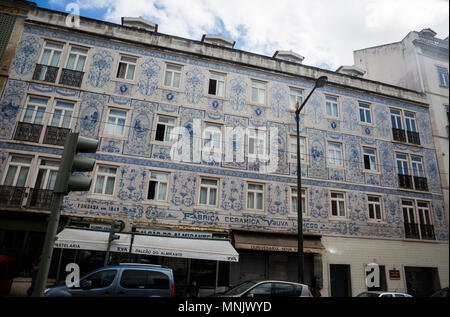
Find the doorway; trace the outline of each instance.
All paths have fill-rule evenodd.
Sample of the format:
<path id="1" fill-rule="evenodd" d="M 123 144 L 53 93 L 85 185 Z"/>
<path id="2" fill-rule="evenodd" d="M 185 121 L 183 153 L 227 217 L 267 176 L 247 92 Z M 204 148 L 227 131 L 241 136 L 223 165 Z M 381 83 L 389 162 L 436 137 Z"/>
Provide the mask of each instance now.
<path id="1" fill-rule="evenodd" d="M 346 264 L 330 264 L 330 274 L 331 296 L 334 297 L 352 297 L 351 284 L 350 265 Z"/>

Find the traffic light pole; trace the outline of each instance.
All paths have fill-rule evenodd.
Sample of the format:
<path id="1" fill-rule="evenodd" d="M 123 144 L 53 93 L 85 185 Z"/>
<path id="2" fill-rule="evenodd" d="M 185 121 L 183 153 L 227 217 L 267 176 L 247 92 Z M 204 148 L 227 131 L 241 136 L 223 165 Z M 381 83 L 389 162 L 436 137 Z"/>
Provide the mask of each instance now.
<path id="1" fill-rule="evenodd" d="M 63 193 L 54 194 L 54 204 L 53 204 L 48 224 L 43 250 L 41 256 L 37 278 L 34 290 L 32 296 L 35 297 L 39 297 L 43 296 L 46 285 L 49 270 L 51 262 L 54 245 L 56 239 L 56 235 L 59 223 L 60 215 L 60 211 L 63 201 L 65 195 Z"/>

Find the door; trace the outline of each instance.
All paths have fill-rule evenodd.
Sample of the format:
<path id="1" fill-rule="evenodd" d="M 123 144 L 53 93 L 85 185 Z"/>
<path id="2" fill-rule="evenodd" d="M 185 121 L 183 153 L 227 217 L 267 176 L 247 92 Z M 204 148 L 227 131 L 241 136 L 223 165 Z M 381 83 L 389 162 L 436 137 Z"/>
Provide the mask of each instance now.
<path id="1" fill-rule="evenodd" d="M 415 297 L 428 297 L 440 288 L 439 274 L 437 268 L 417 267 L 405 267 L 405 276 L 407 289 L 407 293 Z"/>
<path id="2" fill-rule="evenodd" d="M 330 274 L 331 296 L 334 297 L 351 297 L 352 295 L 351 288 L 350 265 L 342 264 L 330 264 Z"/>

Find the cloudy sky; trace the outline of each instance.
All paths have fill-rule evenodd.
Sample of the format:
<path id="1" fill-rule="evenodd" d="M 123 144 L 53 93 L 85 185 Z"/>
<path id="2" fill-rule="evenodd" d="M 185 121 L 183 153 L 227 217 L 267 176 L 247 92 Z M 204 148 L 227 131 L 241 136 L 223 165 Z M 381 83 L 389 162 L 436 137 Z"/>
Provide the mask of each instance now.
<path id="1" fill-rule="evenodd" d="M 341 65 L 353 65 L 353 50 L 400 41 L 412 30 L 419 31 L 424 28 L 431 28 L 437 33 L 437 37 L 443 39 L 448 36 L 449 22 L 449 0 L 275 0 L 86 0 L 32 0 L 40 6 L 64 12 L 69 3 L 79 3 L 80 15 L 110 22 L 119 23 L 122 16 L 135 17 L 139 16 L 158 24 L 158 32 L 199 40 L 203 34 L 221 34 L 236 41 L 235 48 L 272 57 L 276 50 L 291 50 L 305 57 L 304 64 L 332 70 L 336 70 Z"/>

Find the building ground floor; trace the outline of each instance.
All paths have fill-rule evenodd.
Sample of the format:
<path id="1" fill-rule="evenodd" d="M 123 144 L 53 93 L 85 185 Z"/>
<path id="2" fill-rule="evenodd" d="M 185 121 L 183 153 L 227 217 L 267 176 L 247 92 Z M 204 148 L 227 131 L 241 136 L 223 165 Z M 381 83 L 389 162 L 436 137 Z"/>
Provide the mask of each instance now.
<path id="1" fill-rule="evenodd" d="M 201 287 L 201 297 L 225 290 L 245 280 L 260 279 L 286 280 L 297 282 L 298 276 L 297 235 L 242 231 L 214 232 L 189 230 L 185 229 L 147 227 L 133 230 L 133 244 L 138 236 L 142 238 L 154 236 L 166 239 L 187 238 L 198 250 L 193 253 L 186 252 L 180 248 L 179 252 L 142 252 L 138 255 L 133 248 L 123 249 L 112 249 L 110 263 L 145 263 L 162 265 L 173 269 L 176 286 L 176 294 L 182 296 L 189 283 L 195 280 Z M 439 242 L 349 238 L 332 236 L 304 235 L 304 282 L 309 285 L 316 296 L 354 296 L 368 289 L 366 282 L 366 265 L 374 262 L 379 266 L 380 284 L 374 290 L 406 292 L 418 296 L 428 296 L 434 291 L 449 285 L 449 252 L 448 243 Z M 42 214 L 21 214 L 14 212 L 2 212 L 0 224 L 0 253 L 12 256 L 15 260 L 15 269 L 14 276 L 23 283 L 23 279 L 30 278 L 31 262 L 40 255 L 45 236 L 47 216 Z M 103 266 L 106 254 L 105 249 L 101 247 L 86 246 L 68 241 L 65 247 L 55 247 L 50 268 L 49 278 L 59 283 L 64 283 L 66 275 L 65 268 L 68 263 L 78 263 L 81 275 Z M 227 242 L 239 257 L 224 257 L 220 254 L 198 256 L 205 241 Z M 103 224 L 68 222 L 70 227 L 106 235 L 108 227 Z"/>

